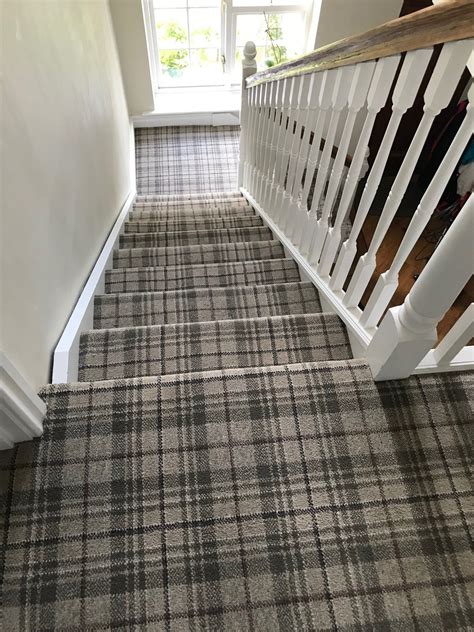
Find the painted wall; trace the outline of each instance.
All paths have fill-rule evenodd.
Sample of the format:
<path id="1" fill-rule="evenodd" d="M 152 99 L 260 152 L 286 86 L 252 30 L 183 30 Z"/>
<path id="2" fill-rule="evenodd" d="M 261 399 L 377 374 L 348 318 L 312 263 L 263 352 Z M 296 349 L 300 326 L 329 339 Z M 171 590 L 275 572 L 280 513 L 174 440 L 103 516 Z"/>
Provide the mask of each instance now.
<path id="1" fill-rule="evenodd" d="M 364 32 L 399 16 L 403 0 L 314 0 L 314 21 L 316 28 L 314 48 L 318 48 L 346 37 Z"/>
<path id="2" fill-rule="evenodd" d="M 128 107 L 130 115 L 138 115 L 154 110 L 154 98 L 144 19 L 141 0 L 110 0 L 110 7 L 119 55 Z"/>
<path id="3" fill-rule="evenodd" d="M 1 328 L 0 347 L 35 389 L 49 381 L 52 352 L 116 216 L 130 191 L 130 126 L 111 18 L 107 0 L 82 1 L 50 0 L 46 2 L 24 0 L 20 2 L 3 2 L 3 32 L 1 38 L 3 65 L 3 110 L 1 118 L 2 151 L 1 166 L 3 183 L 1 205 Z"/>

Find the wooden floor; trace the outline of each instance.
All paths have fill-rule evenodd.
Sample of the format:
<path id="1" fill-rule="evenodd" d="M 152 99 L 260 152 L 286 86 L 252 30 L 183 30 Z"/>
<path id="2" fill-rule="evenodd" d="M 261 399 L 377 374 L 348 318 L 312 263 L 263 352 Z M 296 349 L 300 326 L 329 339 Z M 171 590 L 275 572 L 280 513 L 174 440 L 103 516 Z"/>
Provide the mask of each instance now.
<path id="1" fill-rule="evenodd" d="M 420 274 L 426 264 L 426 259 L 434 250 L 435 244 L 428 241 L 425 236 L 427 232 L 420 238 L 410 254 L 400 273 L 400 280 L 398 288 L 389 306 L 393 307 L 402 303 L 416 280 L 416 275 Z M 365 305 L 379 276 L 388 269 L 392 262 L 404 235 L 411 218 L 407 217 L 395 218 L 377 254 L 377 266 L 373 276 L 362 299 L 361 304 Z M 452 307 L 438 325 L 438 342 L 444 337 L 461 315 L 474 300 L 474 278 L 472 277 Z M 375 216 L 368 216 L 364 225 L 361 235 L 361 254 L 367 250 L 367 245 L 371 240 L 379 218 Z M 441 227 L 440 220 L 434 219 L 428 225 L 427 230 L 438 231 Z M 474 338 L 470 343 L 474 345 Z"/>

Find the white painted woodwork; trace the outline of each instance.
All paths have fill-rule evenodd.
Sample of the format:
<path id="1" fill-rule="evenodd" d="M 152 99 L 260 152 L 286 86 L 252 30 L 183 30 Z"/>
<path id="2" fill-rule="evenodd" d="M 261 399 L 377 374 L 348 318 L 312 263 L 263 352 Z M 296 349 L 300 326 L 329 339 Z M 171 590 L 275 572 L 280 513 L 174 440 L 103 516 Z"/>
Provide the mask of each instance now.
<path id="1" fill-rule="evenodd" d="M 304 254 L 308 254 L 312 263 L 313 259 L 313 253 L 316 253 L 322 245 L 323 233 L 321 225 L 320 210 L 321 200 L 324 188 L 330 175 L 329 169 L 330 165 L 332 151 L 335 144 L 336 133 L 341 113 L 343 109 L 347 106 L 349 94 L 351 87 L 351 78 L 355 69 L 354 65 L 337 69 L 335 84 L 332 97 L 331 108 L 331 117 L 325 140 L 325 144 L 319 164 L 309 217 L 310 220 L 307 233 L 307 239 L 302 241 L 302 250 Z"/>
<path id="2" fill-rule="evenodd" d="M 93 321 L 94 299 L 96 295 L 104 293 L 105 281 L 105 271 L 111 267 L 113 259 L 113 252 L 118 243 L 119 238 L 124 229 L 125 223 L 137 192 L 131 191 L 117 218 L 76 304 L 54 351 L 53 358 L 52 384 L 77 381 L 79 361 L 79 349 L 80 337 L 83 332 L 93 328 Z"/>
<path id="3" fill-rule="evenodd" d="M 398 286 L 399 273 L 406 259 L 418 240 L 432 215 L 446 186 L 458 163 L 464 151 L 471 136 L 474 122 L 474 107 L 470 104 L 467 109 L 467 113 L 452 143 L 431 182 L 422 198 L 406 231 L 389 270 L 380 276 L 363 312 L 361 319 L 361 323 L 369 328 L 375 327 L 383 314 Z M 474 86 L 469 92 L 474 93 Z M 452 231 L 452 226 L 448 231 Z"/>
<path id="4" fill-rule="evenodd" d="M 248 110 L 242 118 L 244 140 L 239 177 L 242 192 L 283 245 L 286 254 L 296 260 L 301 271 L 317 288 L 326 307 L 338 314 L 347 326 L 352 349 L 356 357 L 367 357 L 377 379 L 399 378 L 414 373 L 474 368 L 474 350 L 466 346 L 473 334 L 473 307 L 468 309 L 437 348 L 432 348 L 436 337 L 436 326 L 472 272 L 472 244 L 470 262 L 466 249 L 466 233 L 472 230 L 472 201 L 466 206 L 450 228 L 402 306 L 385 312 L 398 285 L 400 270 L 428 222 L 472 132 L 473 112 L 471 105 L 454 140 L 415 212 L 390 268 L 380 277 L 363 311 L 357 306 L 374 270 L 376 254 L 405 193 L 434 119 L 448 104 L 464 69 L 472 47 L 472 42 L 460 41 L 444 45 L 424 93 L 424 112 L 386 201 L 367 252 L 357 263 L 346 293 L 343 289 L 357 254 L 357 240 L 378 190 L 395 137 L 403 122 L 402 117 L 413 105 L 431 59 L 432 48 L 407 52 L 397 77 L 401 55 L 334 69 L 263 82 L 247 90 L 241 101 Z M 367 169 L 368 146 L 376 117 L 393 91 L 390 118 L 365 185 L 348 239 L 341 245 L 342 228 L 353 203 L 358 183 Z M 365 112 L 362 127 L 353 140 L 356 118 L 363 107 Z M 349 168 L 345 166 L 348 149 L 356 144 Z M 339 125 L 343 112 L 345 116 L 342 134 Z M 443 274 L 443 266 L 451 267 L 449 274 Z M 307 201 L 313 188 L 311 204 Z"/>
<path id="5" fill-rule="evenodd" d="M 244 179 L 244 168 L 248 142 L 246 133 L 248 129 L 249 119 L 249 91 L 246 86 L 246 79 L 257 71 L 256 59 L 256 48 L 254 43 L 250 41 L 245 44 L 243 53 L 242 72 L 241 103 L 241 122 L 240 149 L 240 157 L 238 175 L 238 186 L 242 186 Z"/>
<path id="6" fill-rule="evenodd" d="M 436 326 L 462 290 L 473 272 L 473 261 L 472 236 L 474 232 L 474 199 L 472 197 L 461 210 L 428 262 L 402 305 L 389 310 L 368 347 L 367 355 L 375 380 L 384 380 L 408 377 L 431 349 L 437 338 Z"/>
<path id="7" fill-rule="evenodd" d="M 376 254 L 390 226 L 410 181 L 434 119 L 441 110 L 447 106 L 463 72 L 472 46 L 470 41 L 460 41 L 444 45 L 424 95 L 424 114 L 393 184 L 382 212 L 367 252 L 359 261 L 347 290 L 344 302 L 349 307 L 358 305 L 376 266 Z"/>
<path id="8" fill-rule="evenodd" d="M 0 450 L 12 449 L 16 443 L 30 440 L 41 435 L 43 430 L 43 419 L 46 413 L 46 405 L 34 391 L 20 373 L 3 352 L 0 352 Z"/>
<path id="9" fill-rule="evenodd" d="M 438 365 L 444 365 L 448 364 L 455 358 L 474 336 L 474 303 L 471 303 L 447 334 L 434 350 L 434 358 Z M 471 358 L 474 362 L 474 347 L 470 347 L 472 356 Z"/>
<path id="10" fill-rule="evenodd" d="M 301 198 L 298 203 L 299 213 L 305 217 L 301 223 L 301 229 L 300 234 L 296 237 L 296 242 L 303 252 L 306 237 L 311 225 L 312 219 L 310 211 L 308 207 L 308 198 L 313 180 L 321 158 L 320 146 L 327 115 L 331 107 L 333 94 L 337 75 L 337 69 L 323 72 L 320 91 L 318 116 L 314 133 L 313 140 L 306 167 L 306 173 Z"/>
<path id="11" fill-rule="evenodd" d="M 342 135 L 329 179 L 328 186 L 324 201 L 321 217 L 317 223 L 317 235 L 310 254 L 310 263 L 316 264 L 319 259 L 328 230 L 330 218 L 341 182 L 345 162 L 356 118 L 358 113 L 364 105 L 367 97 L 376 62 L 370 61 L 351 68 L 352 76 L 348 99 L 348 111 Z M 365 155 L 365 151 L 360 153 L 360 168 Z"/>

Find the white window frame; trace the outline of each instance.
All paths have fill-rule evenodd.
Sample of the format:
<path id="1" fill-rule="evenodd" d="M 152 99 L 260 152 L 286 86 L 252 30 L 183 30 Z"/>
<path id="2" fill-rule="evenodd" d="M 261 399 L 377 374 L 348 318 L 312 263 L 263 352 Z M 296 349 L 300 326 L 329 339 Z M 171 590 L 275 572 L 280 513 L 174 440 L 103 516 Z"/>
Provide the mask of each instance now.
<path id="1" fill-rule="evenodd" d="M 304 39 L 305 43 L 304 52 L 306 51 L 310 26 L 311 14 L 311 4 L 307 0 L 303 0 L 298 4 L 286 4 L 277 0 L 270 5 L 246 6 L 234 6 L 234 0 L 222 0 L 221 9 L 221 56 L 224 56 L 224 67 L 222 83 L 209 85 L 160 85 L 160 79 L 161 75 L 159 53 L 159 45 L 155 23 L 155 13 L 153 0 L 144 0 L 144 11 L 147 33 L 151 42 L 150 62 L 153 67 L 155 90 L 160 91 L 190 90 L 194 88 L 200 90 L 204 89 L 211 90 L 234 89 L 239 82 L 234 81 L 237 25 L 237 19 L 239 15 L 246 15 L 268 13 L 301 13 L 304 21 Z"/>

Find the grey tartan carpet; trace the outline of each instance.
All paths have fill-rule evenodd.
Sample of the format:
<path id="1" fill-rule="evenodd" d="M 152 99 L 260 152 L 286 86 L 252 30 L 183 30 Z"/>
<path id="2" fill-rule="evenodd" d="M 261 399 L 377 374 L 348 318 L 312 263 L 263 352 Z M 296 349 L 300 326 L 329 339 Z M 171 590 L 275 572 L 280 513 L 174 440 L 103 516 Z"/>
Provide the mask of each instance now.
<path id="1" fill-rule="evenodd" d="M 207 194 L 216 191 L 234 191 L 237 187 L 238 153 L 240 129 L 236 126 L 222 126 L 216 127 L 191 126 L 183 127 L 144 128 L 135 130 L 136 164 L 137 189 L 139 194 L 148 195 L 152 194 L 167 195 L 181 194 L 191 192 Z"/>
<path id="2" fill-rule="evenodd" d="M 206 131 L 198 143 L 186 130 L 180 147 L 176 131 L 160 132 L 172 157 L 165 167 L 166 153 L 154 133 L 142 133 L 140 194 L 105 281 L 105 294 L 95 300 L 95 329 L 81 336 L 79 383 L 45 387 L 42 394 L 48 405 L 44 436 L 0 455 L 0 497 L 5 507 L 3 616 L 4 630 L 154 630 L 166 632 L 275 632 L 339 630 L 346 632 L 472 630 L 473 583 L 471 453 L 473 374 L 426 376 L 376 385 L 365 362 L 352 359 L 346 330 L 336 315 L 322 313 L 318 296 L 246 202 L 235 191 L 199 193 L 226 179 L 236 153 L 226 162 L 226 141 L 214 149 Z M 180 165 L 206 145 L 209 156 L 194 158 L 193 168 Z"/>
<path id="3" fill-rule="evenodd" d="M 10 478 L 5 497 L 10 509 L 8 546 L 5 565 L 4 618 L 8 630 L 87 630 L 110 629 L 259 631 L 334 630 L 471 630 L 472 539 L 470 534 L 469 425 L 473 420 L 468 400 L 473 375 L 430 376 L 376 386 L 363 362 L 353 361 L 294 365 L 55 386 L 44 390 L 49 410 L 43 438 L 17 447 L 15 476 Z"/>
<path id="4" fill-rule="evenodd" d="M 109 330 L 94 330 L 83 335 L 80 346 L 79 381 L 90 381 L 142 376 L 233 368 L 287 364 L 309 361 L 348 359 L 352 357 L 345 327 L 335 314 L 317 314 L 309 314 L 260 318 L 250 318 L 146 327 L 120 328 Z"/>

